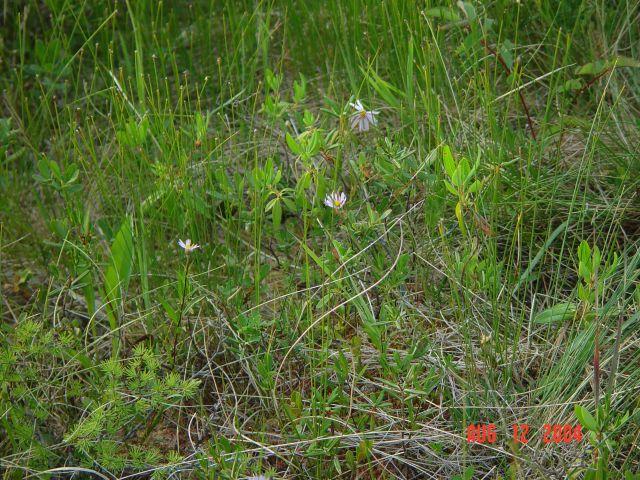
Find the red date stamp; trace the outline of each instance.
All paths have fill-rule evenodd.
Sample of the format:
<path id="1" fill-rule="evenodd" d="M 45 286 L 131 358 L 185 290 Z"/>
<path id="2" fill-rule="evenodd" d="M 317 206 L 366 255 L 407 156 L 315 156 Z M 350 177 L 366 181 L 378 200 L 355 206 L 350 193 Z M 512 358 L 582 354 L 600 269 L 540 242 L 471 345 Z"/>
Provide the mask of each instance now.
<path id="1" fill-rule="evenodd" d="M 493 444 L 497 439 L 497 435 L 496 428 L 495 424 L 491 423 L 492 424 L 472 424 L 467 427 L 467 443 L 477 443 L 481 444 L 488 443 Z"/>
<path id="2" fill-rule="evenodd" d="M 581 442 L 583 437 L 581 425 L 574 426 L 567 424 L 557 424 L 551 425 L 546 423 L 543 427 L 543 443 L 547 444 L 550 443 L 562 443 Z"/>
<path id="3" fill-rule="evenodd" d="M 544 424 L 542 430 L 542 443 L 547 444 L 554 443 L 552 444 L 579 442 L 583 439 L 582 427 L 580 425 L 560 424 Z M 467 443 L 488 444 L 494 444 L 498 439 L 498 435 L 495 423 L 487 424 L 469 424 L 466 430 L 466 437 Z M 511 439 L 518 444 L 527 444 L 530 440 L 529 435 L 531 431 L 530 425 L 522 423 L 512 425 L 512 435 Z"/>

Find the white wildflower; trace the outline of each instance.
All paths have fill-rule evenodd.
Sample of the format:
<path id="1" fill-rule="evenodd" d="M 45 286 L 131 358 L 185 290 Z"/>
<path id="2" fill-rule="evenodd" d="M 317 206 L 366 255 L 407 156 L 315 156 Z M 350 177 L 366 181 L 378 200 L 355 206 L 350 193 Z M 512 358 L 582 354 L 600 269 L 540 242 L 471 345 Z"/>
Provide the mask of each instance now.
<path id="1" fill-rule="evenodd" d="M 327 195 L 324 200 L 324 204 L 328 207 L 334 209 L 341 209 L 346 202 L 347 198 L 345 192 L 334 192 Z"/>
<path id="2" fill-rule="evenodd" d="M 190 239 L 188 239 L 183 242 L 180 238 L 178 241 L 178 245 L 182 248 L 183 248 L 186 254 L 188 254 L 192 251 L 200 247 L 200 246 L 201 245 L 192 243 Z"/>
<path id="3" fill-rule="evenodd" d="M 360 132 L 368 131 L 371 125 L 375 126 L 377 123 L 377 119 L 374 117 L 380 113 L 377 111 L 367 111 L 363 106 L 359 99 L 355 101 L 357 102 L 349 104 L 357 111 L 351 116 L 351 128 L 355 130 L 356 128 Z"/>

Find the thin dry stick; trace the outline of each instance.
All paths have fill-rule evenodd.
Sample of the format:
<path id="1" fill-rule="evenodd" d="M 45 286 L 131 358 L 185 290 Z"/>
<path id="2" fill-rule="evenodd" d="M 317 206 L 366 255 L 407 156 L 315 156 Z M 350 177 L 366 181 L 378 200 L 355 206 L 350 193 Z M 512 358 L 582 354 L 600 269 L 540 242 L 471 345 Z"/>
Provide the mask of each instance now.
<path id="1" fill-rule="evenodd" d="M 604 71 L 597 75 L 592 79 L 585 85 L 575 94 L 574 99 L 581 95 L 581 94 L 592 86 L 598 80 L 608 73 L 613 69 L 609 68 L 608 68 L 604 70 Z"/>
<path id="2" fill-rule="evenodd" d="M 534 128 L 532 118 L 527 104 L 522 93 L 521 88 L 517 92 L 524 111 L 526 115 L 528 124 L 531 132 L 532 138 L 537 141 L 537 136 Z M 503 68 L 508 76 L 512 73 L 510 68 L 506 64 L 502 56 L 496 51 L 491 47 L 490 47 L 486 41 L 483 41 L 485 48 L 496 58 Z"/>
<path id="3" fill-rule="evenodd" d="M 607 387 L 607 395 L 610 399 L 614 391 L 615 383 L 615 379 L 617 372 L 618 367 L 620 350 L 621 338 L 621 334 L 623 319 L 622 315 L 619 315 L 617 323 L 616 337 L 615 342 L 613 355 L 611 368 L 609 377 L 609 383 Z"/>

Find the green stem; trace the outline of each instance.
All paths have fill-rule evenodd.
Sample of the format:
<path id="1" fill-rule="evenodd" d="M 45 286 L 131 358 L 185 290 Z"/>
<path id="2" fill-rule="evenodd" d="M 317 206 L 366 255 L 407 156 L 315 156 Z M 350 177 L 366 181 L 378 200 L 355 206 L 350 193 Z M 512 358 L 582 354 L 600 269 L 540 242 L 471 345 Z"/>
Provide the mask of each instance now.
<path id="1" fill-rule="evenodd" d="M 186 300 L 187 290 L 187 286 L 189 271 L 191 263 L 191 259 L 187 252 L 187 260 L 185 268 L 184 281 L 181 298 L 181 302 L 179 310 L 179 315 L 178 319 L 174 333 L 174 340 L 172 352 L 172 367 L 175 366 L 176 357 L 177 351 L 177 345 L 178 337 L 180 329 L 182 322 Z"/>

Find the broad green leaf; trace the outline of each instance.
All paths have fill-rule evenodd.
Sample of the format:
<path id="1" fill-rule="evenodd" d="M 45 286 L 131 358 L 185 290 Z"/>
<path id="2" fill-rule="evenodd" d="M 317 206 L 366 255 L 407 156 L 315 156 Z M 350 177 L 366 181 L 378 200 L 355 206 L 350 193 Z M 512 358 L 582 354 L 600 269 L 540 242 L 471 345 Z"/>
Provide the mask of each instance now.
<path id="1" fill-rule="evenodd" d="M 457 187 L 463 187 L 468 177 L 471 170 L 468 159 L 463 157 L 460 161 L 451 179 L 453 185 Z"/>
<path id="2" fill-rule="evenodd" d="M 578 251 L 578 257 L 580 261 L 586 263 L 590 263 L 591 259 L 591 250 L 588 244 L 585 240 L 582 240 L 579 246 Z"/>
<path id="3" fill-rule="evenodd" d="M 592 261 L 591 263 L 593 272 L 596 272 L 601 262 L 601 254 L 599 248 L 595 245 L 592 254 Z"/>
<path id="4" fill-rule="evenodd" d="M 104 295 L 106 302 L 106 310 L 111 330 L 115 332 L 118 327 L 117 305 L 121 303 L 129 282 L 133 260 L 134 252 L 133 236 L 131 229 L 131 219 L 125 218 L 111 246 L 109 263 L 104 276 Z M 116 355 L 119 349 L 119 335 L 115 334 L 112 338 L 112 354 Z"/>
<path id="5" fill-rule="evenodd" d="M 570 79 L 565 82 L 562 86 L 557 89 L 561 93 L 578 90 L 583 87 L 582 86 L 582 82 L 578 79 Z"/>
<path id="6" fill-rule="evenodd" d="M 273 204 L 272 212 L 272 216 L 274 228 L 279 228 L 281 223 L 282 215 L 282 208 L 281 203 L 278 198 L 278 200 Z"/>
<path id="7" fill-rule="evenodd" d="M 474 163 L 473 167 L 469 169 L 466 175 L 465 180 L 465 184 L 468 183 L 475 174 L 480 164 L 480 159 L 478 158 Z M 465 160 L 467 159 L 462 159 Z"/>
<path id="8" fill-rule="evenodd" d="M 475 193 L 478 191 L 482 184 L 479 180 L 475 180 L 467 189 L 468 192 L 471 193 Z"/>
<path id="9" fill-rule="evenodd" d="M 463 479 L 466 480 L 472 480 L 475 471 L 473 467 L 472 466 L 468 466 L 465 470 L 463 474 Z"/>
<path id="10" fill-rule="evenodd" d="M 413 37 L 409 37 L 406 69 L 405 84 L 406 95 L 409 102 L 413 102 L 414 96 L 414 76 L 413 72 L 414 64 L 414 46 Z"/>
<path id="11" fill-rule="evenodd" d="M 38 161 L 38 168 L 41 174 L 45 179 L 49 179 L 51 175 L 51 171 L 49 167 L 49 163 L 46 159 L 42 159 Z"/>
<path id="12" fill-rule="evenodd" d="M 165 312 L 169 318 L 173 323 L 177 323 L 179 317 L 177 313 L 167 300 L 167 299 L 161 296 L 159 300 L 164 309 Z"/>
<path id="13" fill-rule="evenodd" d="M 458 194 L 458 192 L 452 184 L 446 180 L 443 180 L 445 185 L 445 186 L 450 193 L 457 196 Z"/>
<path id="14" fill-rule="evenodd" d="M 356 451 L 356 458 L 358 462 L 363 462 L 369 458 L 371 449 L 371 440 L 362 439 L 359 444 Z"/>
<path id="15" fill-rule="evenodd" d="M 598 61 L 588 63 L 577 68 L 575 73 L 578 75 L 597 75 L 603 72 L 608 67 L 608 63 L 603 60 L 596 60 Z"/>
<path id="16" fill-rule="evenodd" d="M 587 242 L 583 240 L 580 244 L 578 249 L 579 271 L 579 275 L 587 281 L 591 275 L 592 271 L 592 255 L 591 250 Z"/>
<path id="17" fill-rule="evenodd" d="M 534 322 L 540 324 L 549 324 L 569 320 L 573 318 L 577 310 L 576 306 L 572 303 L 559 303 L 539 313 L 535 317 Z"/>
<path id="18" fill-rule="evenodd" d="M 450 147 L 446 144 L 443 148 L 443 162 L 445 170 L 449 177 L 453 177 L 453 175 L 456 169 L 456 165 L 452 155 Z"/>
<path id="19" fill-rule="evenodd" d="M 622 56 L 619 56 L 609 62 L 611 66 L 622 67 L 640 68 L 640 61 L 636 59 Z"/>
<path id="20" fill-rule="evenodd" d="M 302 149 L 298 143 L 293 138 L 289 133 L 286 133 L 285 137 L 287 144 L 292 152 L 296 155 L 300 155 L 302 153 Z"/>
<path id="21" fill-rule="evenodd" d="M 599 428 L 595 419 L 588 410 L 580 405 L 576 404 L 574 409 L 576 416 L 583 427 L 592 432 L 596 432 Z"/>
<path id="22" fill-rule="evenodd" d="M 477 17 L 476 9 L 475 8 L 471 2 L 462 1 L 458 1 L 457 4 L 459 8 L 461 8 L 467 17 L 469 21 L 474 21 Z"/>
<path id="23" fill-rule="evenodd" d="M 299 75 L 299 80 L 294 80 L 294 102 L 298 103 L 302 102 L 306 96 L 306 79 L 301 72 Z M 306 111 L 305 116 L 306 118 Z"/>
<path id="24" fill-rule="evenodd" d="M 130 223 L 130 219 L 126 218 L 122 224 L 115 238 L 111 247 L 109 264 L 105 274 L 105 293 L 109 301 L 115 301 L 119 299 L 121 292 L 125 291 L 128 285 L 130 277 L 134 252 L 133 238 Z"/>
<path id="25" fill-rule="evenodd" d="M 461 19 L 457 12 L 452 9 L 445 7 L 435 7 L 424 11 L 424 14 L 429 17 L 436 18 L 449 21 L 458 21 Z"/>
<path id="26" fill-rule="evenodd" d="M 58 180 L 62 181 L 62 179 L 63 179 L 61 170 L 58 164 L 54 161 L 49 161 L 48 164 L 51 171 Z"/>
<path id="27" fill-rule="evenodd" d="M 321 147 L 321 140 L 319 132 L 315 130 L 310 137 L 308 141 L 309 142 L 307 148 L 307 153 L 309 157 L 315 156 L 319 151 Z"/>
<path id="28" fill-rule="evenodd" d="M 513 54 L 514 46 L 512 42 L 507 39 L 503 43 L 500 47 L 500 53 L 505 63 L 511 71 L 513 68 L 514 63 Z"/>

